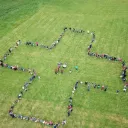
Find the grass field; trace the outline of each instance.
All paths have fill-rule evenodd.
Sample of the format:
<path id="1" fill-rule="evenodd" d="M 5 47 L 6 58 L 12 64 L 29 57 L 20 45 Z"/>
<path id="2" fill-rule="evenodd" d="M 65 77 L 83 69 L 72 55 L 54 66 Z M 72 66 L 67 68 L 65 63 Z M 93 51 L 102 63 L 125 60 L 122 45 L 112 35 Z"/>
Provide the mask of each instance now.
<path id="1" fill-rule="evenodd" d="M 59 121 L 66 119 L 67 123 L 64 128 L 128 128 L 128 93 L 123 93 L 123 84 L 119 77 L 121 72 L 121 64 L 103 59 L 98 59 L 87 55 L 87 48 L 90 42 L 91 36 L 87 34 L 79 34 L 68 31 L 56 48 L 50 51 L 37 47 L 33 47 L 22 45 L 20 46 L 9 56 L 5 62 L 11 65 L 17 65 L 32 69 L 34 68 L 41 77 L 41 80 L 36 79 L 29 88 L 28 92 L 23 96 L 22 101 L 17 104 L 14 111 L 21 114 L 30 116 L 35 115 L 35 116 L 46 120 Z M 27 41 L 38 42 L 49 45 L 58 38 L 64 27 L 71 27 L 86 30 L 95 31 L 96 35 L 96 42 L 93 46 L 93 51 L 97 51 L 100 53 L 107 53 L 111 55 L 123 58 L 128 65 L 128 14 L 128 1 L 124 0 L 88 0 L 38 0 L 34 1 L 24 0 L 0 0 L 0 57 L 2 57 L 9 47 L 13 46 L 19 38 L 23 43 Z M 30 75 L 19 71 L 17 72 L 0 67 L 0 112 L 0 128 L 46 128 L 47 126 L 42 125 L 28 121 L 17 119 L 12 119 L 8 114 L 9 107 L 16 98 L 24 83 L 29 79 Z M 72 92 L 72 88 L 77 80 L 94 82 L 102 84 L 108 85 L 108 90 L 105 92 L 91 88 L 90 93 L 85 86 L 81 85 L 75 93 L 73 102 L 74 108 L 73 112 L 70 117 L 66 117 L 67 112 L 68 99 Z M 55 75 L 54 70 L 58 62 L 66 62 L 68 66 L 63 75 L 59 74 Z M 78 65 L 79 69 L 77 72 L 74 68 L 75 65 Z M 116 89 L 120 90 L 120 92 L 117 96 Z M 72 73 L 68 74 L 70 69 L 72 69 Z"/>

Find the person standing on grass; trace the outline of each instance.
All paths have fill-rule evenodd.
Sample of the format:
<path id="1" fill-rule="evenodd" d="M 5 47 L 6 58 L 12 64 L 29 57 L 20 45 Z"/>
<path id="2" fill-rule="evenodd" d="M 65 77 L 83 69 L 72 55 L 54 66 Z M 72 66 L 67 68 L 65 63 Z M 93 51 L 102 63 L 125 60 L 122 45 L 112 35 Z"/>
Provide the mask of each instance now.
<path id="1" fill-rule="evenodd" d="M 7 56 L 5 53 L 3 58 L 5 59 L 3 60 L 6 60 Z"/>
<path id="2" fill-rule="evenodd" d="M 9 115 L 13 118 L 15 118 L 15 115 L 14 115 L 12 110 L 9 110 Z"/>
<path id="3" fill-rule="evenodd" d="M 126 92 L 126 88 L 124 88 L 123 91 Z"/>
<path id="4" fill-rule="evenodd" d="M 105 86 L 104 88 L 104 84 L 101 88 L 101 90 L 104 90 Z"/>
<path id="5" fill-rule="evenodd" d="M 80 83 L 81 84 L 83 84 L 82 80 Z"/>
<path id="6" fill-rule="evenodd" d="M 122 62 L 122 58 L 118 58 L 119 61 Z"/>
<path id="7" fill-rule="evenodd" d="M 63 120 L 62 123 L 62 125 L 65 125 L 66 124 L 66 120 Z"/>
<path id="8" fill-rule="evenodd" d="M 4 67 L 3 60 L 0 60 L 0 64 L 3 68 L 3 65 Z"/>
<path id="9" fill-rule="evenodd" d="M 75 69 L 78 70 L 78 66 L 75 66 Z"/>
<path id="10" fill-rule="evenodd" d="M 70 103 L 72 103 L 72 97 L 70 97 L 69 100 Z"/>
<path id="11" fill-rule="evenodd" d="M 10 54 L 12 52 L 12 48 L 10 46 L 9 51 Z"/>
<path id="12" fill-rule="evenodd" d="M 19 39 L 16 43 L 16 46 L 19 46 L 20 42 L 20 41 Z"/>
<path id="13" fill-rule="evenodd" d="M 66 26 L 64 29 L 64 33 L 67 29 L 67 28 Z"/>
<path id="14" fill-rule="evenodd" d="M 57 68 L 57 69 L 59 73 L 60 67 L 60 66 L 59 64 Z"/>
<path id="15" fill-rule="evenodd" d="M 78 86 L 78 83 L 76 81 L 75 85 L 74 89 L 75 87 L 75 91 L 76 90 Z"/>
<path id="16" fill-rule="evenodd" d="M 36 44 L 37 47 L 39 45 L 37 41 Z"/>
<path id="17" fill-rule="evenodd" d="M 61 69 L 61 73 L 62 75 L 64 70 L 62 69 Z"/>
<path id="18" fill-rule="evenodd" d="M 127 86 L 125 84 L 123 91 L 126 92 L 127 88 Z"/>
<path id="19" fill-rule="evenodd" d="M 126 66 L 125 65 L 125 61 L 122 61 L 122 67 Z"/>
<path id="20" fill-rule="evenodd" d="M 68 67 L 67 66 L 67 64 L 65 63 L 61 66 L 64 68 Z"/>
<path id="21" fill-rule="evenodd" d="M 68 110 L 68 118 L 70 116 L 71 112 L 72 111 Z"/>
<path id="22" fill-rule="evenodd" d="M 21 92 L 18 96 L 18 99 L 21 99 L 22 95 Z"/>
<path id="23" fill-rule="evenodd" d="M 100 87 L 100 85 L 98 85 L 97 88 L 98 90 Z"/>
<path id="24" fill-rule="evenodd" d="M 94 87 L 95 89 L 97 86 L 95 82 Z"/>
<path id="25" fill-rule="evenodd" d="M 55 128 L 56 128 L 60 125 L 58 124 L 56 124 L 52 127 Z"/>
<path id="26" fill-rule="evenodd" d="M 72 70 L 69 70 L 69 73 L 72 73 Z"/>
<path id="27" fill-rule="evenodd" d="M 71 26 L 69 29 L 70 30 L 72 30 Z"/>
<path id="28" fill-rule="evenodd" d="M 18 70 L 18 66 L 14 66 L 13 69 L 14 70 Z"/>
<path id="29" fill-rule="evenodd" d="M 116 92 L 118 95 L 119 91 L 119 90 L 117 90 Z"/>
<path id="30" fill-rule="evenodd" d="M 104 89 L 105 93 L 107 90 L 107 85 Z"/>
<path id="31" fill-rule="evenodd" d="M 89 82 L 85 81 L 85 85 L 89 84 L 87 83 Z"/>
<path id="32" fill-rule="evenodd" d="M 87 88 L 87 90 L 90 91 L 90 85 L 88 83 Z"/>

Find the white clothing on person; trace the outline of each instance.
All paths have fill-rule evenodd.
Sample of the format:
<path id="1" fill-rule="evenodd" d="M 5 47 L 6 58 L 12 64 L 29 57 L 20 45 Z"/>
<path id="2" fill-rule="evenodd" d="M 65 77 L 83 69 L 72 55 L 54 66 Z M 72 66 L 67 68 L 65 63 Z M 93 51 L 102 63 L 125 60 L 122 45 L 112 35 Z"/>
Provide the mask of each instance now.
<path id="1" fill-rule="evenodd" d="M 66 68 L 68 66 L 65 64 L 63 64 L 63 68 Z"/>
<path id="2" fill-rule="evenodd" d="M 123 91 L 126 92 L 126 88 L 124 88 Z"/>

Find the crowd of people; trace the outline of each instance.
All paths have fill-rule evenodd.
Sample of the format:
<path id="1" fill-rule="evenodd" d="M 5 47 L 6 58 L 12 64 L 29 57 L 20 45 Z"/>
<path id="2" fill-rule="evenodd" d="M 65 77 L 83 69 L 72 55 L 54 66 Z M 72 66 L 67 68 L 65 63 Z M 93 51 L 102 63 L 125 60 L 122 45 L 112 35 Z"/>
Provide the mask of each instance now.
<path id="1" fill-rule="evenodd" d="M 7 51 L 0 60 L 5 61 L 9 55 L 13 52 L 14 49 L 18 47 L 21 43 L 21 40 L 18 40 L 14 46 L 9 48 Z"/>
<path id="2" fill-rule="evenodd" d="M 62 74 L 63 74 L 64 70 L 67 66 L 67 64 L 65 63 L 58 62 L 57 67 L 55 69 L 55 74 L 61 73 Z"/>
<path id="3" fill-rule="evenodd" d="M 25 83 L 21 89 L 21 90 L 17 96 L 16 100 L 13 102 L 8 112 L 11 117 L 14 118 L 18 118 L 24 120 L 28 120 L 39 123 L 44 124 L 50 126 L 54 126 L 52 127 L 56 128 L 61 125 L 65 125 L 66 124 L 66 120 L 62 120 L 62 122 L 58 123 L 54 123 L 51 121 L 41 120 L 43 119 L 37 118 L 34 116 L 31 117 L 19 114 L 14 113 L 14 109 L 17 103 L 20 102 L 20 101 L 25 93 L 28 91 L 28 88 L 35 78 L 38 77 L 40 80 L 40 76 L 37 76 L 37 74 L 35 70 L 33 69 L 28 68 L 28 69 L 21 67 L 17 66 L 19 65 L 12 66 L 6 63 L 4 63 L 4 61 L 5 59 L 0 59 L 0 65 L 1 67 L 5 67 L 9 69 L 15 70 L 15 71 L 17 70 L 30 73 L 32 75 L 26 83 L 25 81 Z M 15 47 L 16 48 L 17 48 L 21 42 L 20 40 L 18 41 L 17 41 L 15 46 L 10 48 L 9 47 L 8 54 L 6 54 L 6 59 L 9 54 L 10 56 L 11 54 Z M 67 65 L 65 64 L 63 64 L 63 66 Z M 38 45 L 37 42 L 36 45 Z M 58 65 L 59 67 L 59 62 Z M 62 67 L 64 68 L 66 67 Z M 62 74 L 62 71 L 61 72 Z"/>
<path id="4" fill-rule="evenodd" d="M 90 82 L 87 82 L 86 80 L 85 84 L 87 87 L 87 91 L 91 91 L 90 90 L 91 87 L 95 88 L 100 89 L 106 92 L 108 88 L 108 86 L 103 84 L 103 85 Z"/>
<path id="5" fill-rule="evenodd" d="M 35 72 L 34 69 L 24 68 L 25 67 L 20 67 L 17 65 L 15 65 L 13 66 L 3 62 L 3 60 L 0 60 L 0 66 L 10 69 L 14 70 L 14 71 L 18 70 L 20 71 L 29 72 L 32 76 Z"/>
<path id="6" fill-rule="evenodd" d="M 120 76 L 123 82 L 126 82 L 126 78 L 127 74 L 126 76 L 127 66 L 125 65 L 125 61 L 122 61 L 122 71 L 121 76 Z"/>
<path id="7" fill-rule="evenodd" d="M 88 90 L 89 92 L 91 87 L 103 90 L 105 93 L 107 91 L 108 87 L 107 85 L 101 84 L 103 85 L 90 82 L 86 82 L 88 81 L 83 82 L 79 80 L 77 81 L 76 82 L 74 85 L 72 92 L 72 94 L 69 98 L 69 103 L 67 108 L 68 108 L 67 114 L 69 118 L 69 116 L 70 116 L 73 110 L 73 97 L 75 92 L 78 88 L 79 83 L 80 84 L 83 84 L 84 83 L 87 88 L 87 92 Z"/>
<path id="8" fill-rule="evenodd" d="M 111 61 L 117 61 L 122 63 L 122 71 L 120 77 L 124 84 L 123 92 L 124 91 L 125 93 L 128 87 L 127 84 L 128 83 L 127 80 L 126 75 L 127 77 L 127 72 L 128 66 L 127 68 L 126 64 L 124 60 L 121 60 L 123 59 L 118 57 L 107 55 L 109 54 L 100 54 L 96 52 L 91 52 L 93 42 L 95 41 L 95 33 L 94 32 L 90 33 L 92 34 L 92 37 L 91 42 L 87 49 L 88 51 L 88 55 L 90 56 L 94 56 L 98 58 L 103 58 L 107 59 Z M 119 91 L 120 90 L 117 90 L 117 94 Z"/>
<path id="9" fill-rule="evenodd" d="M 58 123 L 54 124 L 52 121 L 48 121 L 40 119 L 41 118 L 32 117 L 24 116 L 20 114 L 14 114 L 13 111 L 14 105 L 18 102 L 19 102 L 23 95 L 23 93 L 27 90 L 23 90 L 19 93 L 18 98 L 15 102 L 14 102 L 9 111 L 10 116 L 13 118 L 19 118 L 23 120 L 29 120 L 35 122 L 36 122 L 50 126 L 54 126 L 52 127 L 56 128 L 61 125 L 65 125 L 66 124 L 66 120 L 64 120 L 60 123 Z M 73 89 L 72 94 L 69 98 L 69 103 L 67 107 L 67 116 L 69 117 L 71 114 L 73 110 L 73 97 L 75 92 L 78 88 L 78 85 L 84 83 L 78 80 L 74 85 Z M 94 83 L 88 82 L 86 80 L 85 85 L 87 85 L 87 88 L 89 88 L 88 92 L 89 90 L 90 92 L 90 87 L 93 86 L 95 88 L 101 88 L 101 90 L 107 91 L 107 89 L 108 87 L 104 85 L 100 86 L 102 85 Z M 31 79 L 34 78 L 36 78 L 32 76 L 30 79 L 29 84 L 28 82 L 24 84 L 24 88 L 27 88 L 30 83 L 31 83 Z"/>
<path id="10" fill-rule="evenodd" d="M 28 91 L 28 88 L 33 81 L 37 76 L 36 72 L 33 68 L 32 70 L 28 68 L 28 69 L 21 67 L 17 66 L 19 65 L 12 66 L 8 64 L 5 64 L 4 62 L 9 55 L 11 54 L 15 47 L 16 49 L 21 43 L 21 41 L 19 40 L 15 43 L 17 44 L 13 47 L 10 47 L 6 53 L 4 55 L 2 59 L 0 59 L 0 66 L 8 68 L 16 71 L 17 70 L 25 71 L 30 73 L 31 75 L 31 76 L 27 82 L 26 81 L 16 99 L 11 106 L 9 110 L 9 115 L 13 118 L 19 118 L 23 120 L 29 120 L 35 122 L 36 122 L 50 126 L 52 126 L 55 128 L 56 128 L 61 125 L 65 125 L 66 124 L 66 120 L 63 120 L 62 122 L 56 123 L 51 122 L 53 121 L 48 121 L 37 118 L 34 116 L 31 117 L 22 115 L 21 114 L 17 114 L 13 112 L 14 108 L 19 101 L 20 103 L 20 101 L 25 93 Z M 91 51 L 93 42 L 95 42 L 95 32 L 91 32 L 92 37 L 90 44 L 88 47 L 88 55 L 90 56 L 94 56 L 98 58 L 104 58 L 113 61 L 118 61 L 122 63 L 122 69 L 121 76 L 120 76 L 123 82 L 124 82 L 124 86 L 123 90 L 125 93 L 128 87 L 128 83 L 126 78 L 127 74 L 126 72 L 128 68 L 125 63 L 121 58 L 114 57 L 107 54 L 100 54 L 92 52 Z M 28 42 L 24 43 L 27 45 L 35 46 L 39 47 L 38 46 L 48 49 L 51 49 L 55 47 L 60 41 L 64 35 L 64 33 L 68 30 L 72 31 L 70 32 L 81 33 L 85 33 L 85 31 L 80 29 L 70 28 L 65 27 L 57 40 L 55 41 L 49 46 L 44 45 L 37 42 L 36 43 Z M 69 102 L 67 108 L 67 116 L 68 118 L 71 114 L 73 110 L 73 98 L 74 94 L 78 87 L 78 85 L 84 83 L 77 80 L 74 86 L 72 91 L 72 95 L 69 98 Z M 85 84 L 87 88 L 87 92 L 88 90 L 89 92 L 91 87 L 95 88 L 100 89 L 106 92 L 108 88 L 108 86 L 106 85 L 102 85 L 94 83 L 88 82 L 86 80 Z M 61 73 L 62 75 L 64 71 L 64 69 L 68 66 L 66 65 L 68 64 L 59 62 L 57 65 L 57 67 L 55 69 L 55 74 Z M 75 66 L 75 69 L 78 70 L 78 66 Z M 91 33 L 88 31 L 87 30 L 87 34 Z M 117 93 L 119 93 L 119 90 L 117 90 Z M 71 73 L 72 71 L 70 70 L 69 72 Z M 40 76 L 37 77 L 40 78 Z"/>
<path id="11" fill-rule="evenodd" d="M 74 86 L 72 91 L 72 95 L 69 97 L 69 101 L 67 109 L 67 116 L 69 117 L 71 114 L 73 110 L 73 98 L 74 94 L 78 87 L 78 85 L 80 82 L 81 81 L 76 81 L 75 85 Z"/>
<path id="12" fill-rule="evenodd" d="M 52 121 L 48 121 L 38 118 L 37 118 L 34 116 L 27 116 L 19 114 L 17 114 L 13 112 L 14 108 L 19 101 L 20 103 L 20 101 L 22 98 L 25 92 L 27 92 L 28 88 L 33 81 L 36 77 L 36 73 L 34 71 L 34 76 L 33 74 L 27 82 L 25 82 L 25 83 L 17 97 L 18 98 L 14 101 L 9 110 L 9 115 L 13 118 L 18 118 L 22 120 L 26 120 L 29 121 L 29 120 L 33 122 L 39 123 L 49 126 L 54 126 L 52 127 L 56 128 L 61 125 L 65 125 L 66 124 L 66 120 L 64 120 L 60 123 L 53 123 Z"/>
<path id="13" fill-rule="evenodd" d="M 37 42 L 33 43 L 34 42 L 29 41 L 25 43 L 26 45 L 35 46 L 40 46 L 41 48 L 45 48 L 49 50 L 50 50 L 57 46 L 57 44 L 59 44 L 66 31 L 69 30 L 73 32 L 79 33 L 83 33 L 86 31 L 79 29 L 72 28 L 70 27 L 71 28 L 64 27 L 63 32 L 59 35 L 58 39 L 53 42 L 50 46 L 42 44 Z"/>
<path id="14" fill-rule="evenodd" d="M 28 42 L 24 43 L 27 45 L 34 46 L 40 46 L 41 48 L 45 48 L 49 50 L 54 49 L 52 48 L 56 47 L 56 45 L 60 43 L 60 41 L 64 35 L 65 31 L 63 31 L 59 36 L 59 38 L 50 45 L 50 46 L 38 43 L 39 42 L 32 43 L 34 42 Z"/>
<path id="15" fill-rule="evenodd" d="M 28 68 L 29 69 L 20 68 L 17 66 L 10 66 L 7 64 L 3 64 L 7 66 L 5 67 L 8 67 L 14 70 L 28 71 L 26 72 L 28 72 L 32 75 L 28 81 L 26 82 L 25 83 L 21 89 L 20 93 L 17 95 L 17 99 L 13 102 L 9 110 L 9 115 L 13 118 L 18 118 L 26 120 L 29 120 L 31 118 L 26 116 L 25 116 L 18 114 L 17 114 L 13 112 L 14 108 L 19 101 L 20 103 L 20 101 L 25 93 L 26 91 L 27 93 L 28 87 L 33 81 L 36 77 L 37 75 L 34 69 L 32 70 Z"/>
<path id="16" fill-rule="evenodd" d="M 28 90 L 28 88 L 33 81 L 36 77 L 40 78 L 40 76 L 37 76 L 37 74 L 35 70 L 33 69 L 28 68 L 28 69 L 21 67 L 17 66 L 19 65 L 12 66 L 8 64 L 4 63 L 4 60 L 0 59 L 0 65 L 1 67 L 5 67 L 9 69 L 15 70 L 15 71 L 17 70 L 30 73 L 32 75 L 27 82 L 25 82 L 18 95 L 17 96 L 16 100 L 13 102 L 8 112 L 11 117 L 14 118 L 18 118 L 24 120 L 28 120 L 39 123 L 44 124 L 50 126 L 54 126 L 52 127 L 56 128 L 61 125 L 65 125 L 66 124 L 66 120 L 64 120 L 60 123 L 53 123 L 52 121 L 48 121 L 40 119 L 41 118 L 35 118 L 37 117 L 33 116 L 32 117 L 19 114 L 14 113 L 14 109 L 17 103 L 19 103 L 23 96 Z M 16 46 L 17 46 L 20 44 L 18 43 Z M 12 48 L 10 52 L 11 54 L 12 50 Z M 63 65 L 65 65 L 64 63 Z M 59 63 L 58 64 L 59 66 Z"/>
<path id="17" fill-rule="evenodd" d="M 71 31 L 77 33 L 84 33 L 85 31 L 81 29 L 77 29 L 73 28 L 69 27 L 71 28 L 65 27 L 64 26 L 64 31 L 70 30 Z"/>

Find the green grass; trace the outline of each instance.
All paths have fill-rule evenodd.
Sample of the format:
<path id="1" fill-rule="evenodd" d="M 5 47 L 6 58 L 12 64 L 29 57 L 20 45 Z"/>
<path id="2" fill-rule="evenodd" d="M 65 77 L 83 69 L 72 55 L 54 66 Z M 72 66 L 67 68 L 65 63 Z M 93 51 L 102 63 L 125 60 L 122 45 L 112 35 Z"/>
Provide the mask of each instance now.
<path id="1" fill-rule="evenodd" d="M 117 62 L 111 62 L 106 60 L 98 59 L 94 57 L 89 57 L 87 54 L 86 49 L 89 44 L 91 36 L 88 35 L 72 33 L 68 31 L 56 48 L 51 51 L 44 49 L 32 47 L 29 47 L 22 45 L 15 50 L 12 55 L 7 58 L 6 63 L 13 65 L 17 64 L 17 65 L 35 69 L 41 77 L 40 81 L 36 79 L 32 85 L 30 86 L 28 91 L 24 96 L 21 102 L 17 104 L 14 111 L 20 113 L 27 115 L 33 115 L 47 120 L 60 121 L 64 119 L 66 115 L 66 109 L 68 101 L 68 98 L 71 94 L 72 88 L 77 80 L 108 84 L 109 87 L 106 93 L 91 88 L 90 93 L 82 84 L 78 89 L 74 96 L 74 109 L 72 115 L 67 120 L 67 124 L 64 128 L 127 128 L 128 124 L 127 92 L 126 94 L 122 92 L 122 82 L 119 77 L 121 70 L 121 65 Z M 23 1 L 17 0 L 11 1 L 1 1 L 0 10 L 0 36 L 0 57 L 7 51 L 10 46 L 14 45 L 19 38 L 23 42 L 28 41 L 39 42 L 50 45 L 53 41 L 57 39 L 64 26 L 77 28 L 79 29 L 95 31 L 96 35 L 96 42 L 93 46 L 93 51 L 97 51 L 100 53 L 107 53 L 125 59 L 126 63 L 128 62 L 128 53 L 127 55 L 128 42 L 127 38 L 128 32 L 128 15 L 127 17 L 128 10 L 127 8 L 128 4 L 127 0 L 109 0 L 105 1 L 99 0 L 96 1 L 92 0 L 88 1 L 80 0 L 64 0 L 66 1 L 56 0 L 43 1 L 39 0 L 30 2 L 29 0 Z M 11 104 L 16 98 L 24 83 L 30 77 L 27 73 L 11 71 L 0 67 L 0 111 L 1 111 L 0 118 L 1 128 L 29 128 L 27 127 L 36 128 L 45 127 L 38 124 L 17 119 L 11 119 L 8 115 L 8 110 Z M 54 72 L 56 65 L 59 61 L 68 63 L 68 66 L 63 75 L 55 75 Z M 78 64 L 79 70 L 75 71 L 74 66 Z M 117 96 L 115 93 L 118 88 L 120 92 Z M 71 68 L 73 70 L 71 74 L 68 73 Z"/>

